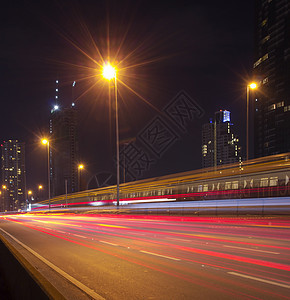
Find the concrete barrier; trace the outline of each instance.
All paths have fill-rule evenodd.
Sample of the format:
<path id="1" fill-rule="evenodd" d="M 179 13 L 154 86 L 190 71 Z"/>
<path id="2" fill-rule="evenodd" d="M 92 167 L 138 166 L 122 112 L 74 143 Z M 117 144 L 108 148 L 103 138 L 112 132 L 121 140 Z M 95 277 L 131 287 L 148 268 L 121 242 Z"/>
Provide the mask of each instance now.
<path id="1" fill-rule="evenodd" d="M 4 295 L 0 295 L 0 299 L 20 299 L 18 300 L 35 299 L 39 300 L 46 299 L 64 299 L 62 295 L 32 266 L 29 263 L 1 234 L 0 237 L 0 273 L 5 286 L 3 291 Z"/>

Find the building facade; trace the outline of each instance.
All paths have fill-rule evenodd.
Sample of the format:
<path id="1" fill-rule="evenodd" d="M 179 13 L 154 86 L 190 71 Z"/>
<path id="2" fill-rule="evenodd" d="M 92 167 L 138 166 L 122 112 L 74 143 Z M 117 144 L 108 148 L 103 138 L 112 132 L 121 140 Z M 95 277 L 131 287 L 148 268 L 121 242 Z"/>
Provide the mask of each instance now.
<path id="1" fill-rule="evenodd" d="M 256 0 L 256 21 L 255 44 L 255 56 L 253 68 L 253 73 L 255 78 L 258 83 L 258 87 L 255 92 L 256 96 L 254 100 L 254 147 L 255 157 L 259 157 L 281 153 L 290 152 L 290 4 L 289 0 Z"/>
<path id="2" fill-rule="evenodd" d="M 50 167 L 51 197 L 61 195 L 67 193 L 73 193 L 78 191 L 78 171 L 79 151 L 77 125 L 78 124 L 77 117 L 77 109 L 73 106 L 69 108 L 64 108 L 62 109 L 57 106 L 51 111 L 50 128 Z"/>
<path id="3" fill-rule="evenodd" d="M 20 142 L 17 140 L 10 140 L 4 141 L 1 146 L 2 150 L 1 162 L 2 178 L 1 204 L 0 211 L 13 211 L 26 208 L 26 181 L 25 158 L 25 144 Z"/>
<path id="4" fill-rule="evenodd" d="M 221 110 L 215 113 L 214 120 L 211 119 L 209 123 L 203 125 L 202 130 L 202 168 L 215 167 L 219 165 L 228 164 L 230 163 L 241 162 L 241 150 L 239 144 L 239 139 L 234 135 L 233 130 L 233 125 L 230 119 L 230 112 L 225 110 Z"/>

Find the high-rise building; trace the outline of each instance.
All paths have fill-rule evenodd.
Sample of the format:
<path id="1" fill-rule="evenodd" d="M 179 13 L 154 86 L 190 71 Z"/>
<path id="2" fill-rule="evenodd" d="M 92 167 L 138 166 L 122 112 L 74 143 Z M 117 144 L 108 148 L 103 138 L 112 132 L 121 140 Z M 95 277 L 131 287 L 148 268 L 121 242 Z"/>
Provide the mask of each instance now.
<path id="1" fill-rule="evenodd" d="M 51 192 L 51 196 L 55 196 L 65 194 L 66 192 L 71 193 L 78 191 L 78 175 L 77 171 L 79 150 L 78 144 L 77 121 L 77 108 L 73 105 L 69 108 L 60 108 L 57 104 L 51 112 L 50 127 L 50 160 Z"/>
<path id="2" fill-rule="evenodd" d="M 2 174 L 2 183 L 1 204 L 0 211 L 14 211 L 20 209 L 24 209 L 26 204 L 26 181 L 25 158 L 25 144 L 20 142 L 17 140 L 10 140 L 4 141 L 1 146 L 2 150 L 1 164 Z"/>
<path id="3" fill-rule="evenodd" d="M 256 0 L 256 24 L 255 47 L 255 58 L 253 68 L 253 72 L 254 76 L 259 83 L 254 102 L 254 134 L 255 138 L 254 145 L 255 156 L 258 157 L 281 153 L 290 151 L 290 4 L 289 0 Z"/>
<path id="4" fill-rule="evenodd" d="M 238 138 L 234 135 L 233 130 L 233 125 L 230 119 L 230 112 L 226 110 L 221 110 L 215 113 L 214 120 L 211 119 L 209 123 L 203 125 L 202 130 L 202 168 L 210 167 L 214 167 L 220 165 L 238 162 L 242 161 L 241 160 L 239 142 Z"/>

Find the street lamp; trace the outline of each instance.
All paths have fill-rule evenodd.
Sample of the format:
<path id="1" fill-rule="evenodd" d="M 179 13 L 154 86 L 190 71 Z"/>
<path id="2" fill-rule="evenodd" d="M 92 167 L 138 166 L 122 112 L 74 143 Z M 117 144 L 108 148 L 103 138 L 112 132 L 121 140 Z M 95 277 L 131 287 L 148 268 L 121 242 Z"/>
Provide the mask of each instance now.
<path id="1" fill-rule="evenodd" d="M 120 177 L 119 168 L 120 170 L 119 153 L 119 134 L 118 115 L 118 109 L 117 90 L 117 70 L 110 63 L 106 63 L 103 67 L 103 69 L 102 74 L 105 79 L 109 80 L 114 79 L 114 87 L 116 115 L 115 117 L 116 121 L 116 147 L 117 167 L 117 207 L 119 207 L 119 191 Z"/>
<path id="2" fill-rule="evenodd" d="M 47 154 L 48 170 L 48 193 L 49 207 L 49 211 L 50 209 L 50 205 L 51 207 L 50 202 L 50 150 L 49 145 L 50 147 L 49 140 L 44 138 L 44 139 L 41 140 L 41 141 L 43 145 L 47 145 Z"/>
<path id="3" fill-rule="evenodd" d="M 83 164 L 79 164 L 78 167 L 78 191 L 80 191 L 81 187 L 80 180 L 81 182 L 81 171 L 84 167 L 84 165 Z"/>
<path id="4" fill-rule="evenodd" d="M 41 193 L 43 189 L 43 187 L 44 186 L 40 185 L 38 187 L 38 200 L 39 202 L 42 198 L 42 193 Z"/>
<path id="5" fill-rule="evenodd" d="M 2 201 L 3 205 L 3 211 L 5 211 L 6 206 L 5 203 L 6 198 L 5 200 L 6 193 L 5 192 L 7 188 L 7 186 L 6 185 L 2 185 L 3 193 L 3 197 Z"/>
<path id="6" fill-rule="evenodd" d="M 249 102 L 250 90 L 253 90 L 257 88 L 257 84 L 254 82 L 253 82 L 247 85 L 247 93 L 246 98 L 247 102 L 247 106 L 246 110 L 247 110 L 246 128 L 246 160 L 250 159 L 249 158 Z"/>
<path id="7" fill-rule="evenodd" d="M 32 198 L 31 200 L 32 191 L 30 190 L 28 190 L 27 195 L 27 205 L 28 203 L 27 211 L 30 211 L 31 210 Z M 30 196 L 30 201 L 29 199 Z"/>

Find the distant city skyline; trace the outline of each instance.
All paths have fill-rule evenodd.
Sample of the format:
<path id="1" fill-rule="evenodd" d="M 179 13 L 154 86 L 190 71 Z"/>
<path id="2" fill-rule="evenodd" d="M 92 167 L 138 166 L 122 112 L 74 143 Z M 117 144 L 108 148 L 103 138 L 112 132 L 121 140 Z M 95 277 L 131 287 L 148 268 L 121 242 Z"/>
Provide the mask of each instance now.
<path id="1" fill-rule="evenodd" d="M 26 200 L 28 197 L 26 187 L 26 179 L 25 156 L 25 143 L 17 140 L 8 140 L 2 142 L 1 149 L 1 166 L 2 180 L 0 200 L 0 211 L 15 211 L 19 209 L 26 209 Z"/>

